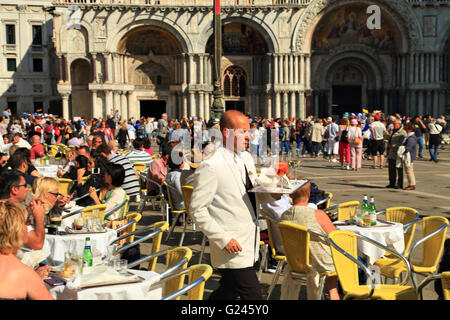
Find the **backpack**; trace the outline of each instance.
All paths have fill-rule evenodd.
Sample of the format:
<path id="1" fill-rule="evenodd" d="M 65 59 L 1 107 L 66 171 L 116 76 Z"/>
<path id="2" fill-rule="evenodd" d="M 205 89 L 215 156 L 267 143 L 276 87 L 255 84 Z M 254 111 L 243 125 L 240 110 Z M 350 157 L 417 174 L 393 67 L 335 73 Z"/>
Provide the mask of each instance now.
<path id="1" fill-rule="evenodd" d="M 342 130 L 341 133 L 341 137 L 340 141 L 344 143 L 349 143 L 348 140 L 348 130 Z"/>
<path id="2" fill-rule="evenodd" d="M 168 136 L 169 132 L 168 128 L 166 126 L 162 126 L 164 127 L 159 128 L 157 137 L 157 141 L 158 145 L 160 145 L 165 141 Z"/>
<path id="3" fill-rule="evenodd" d="M 325 198 L 325 193 L 324 191 L 319 189 L 317 185 L 313 182 L 311 180 L 310 185 L 310 195 L 309 202 L 317 204 L 319 201 Z"/>

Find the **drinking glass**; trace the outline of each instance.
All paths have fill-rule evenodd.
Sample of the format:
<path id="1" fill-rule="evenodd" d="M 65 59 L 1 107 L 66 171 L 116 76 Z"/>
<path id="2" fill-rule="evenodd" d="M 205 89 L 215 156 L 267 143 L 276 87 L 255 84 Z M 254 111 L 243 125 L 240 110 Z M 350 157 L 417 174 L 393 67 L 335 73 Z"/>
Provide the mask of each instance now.
<path id="1" fill-rule="evenodd" d="M 128 261 L 125 259 L 117 259 L 115 260 L 114 261 L 114 268 L 119 274 L 126 275 L 128 271 L 127 268 Z"/>
<path id="2" fill-rule="evenodd" d="M 106 264 L 109 265 L 109 262 L 112 260 L 117 259 L 116 255 L 117 253 L 117 244 L 115 244 L 107 246 L 107 255 L 105 261 Z"/>

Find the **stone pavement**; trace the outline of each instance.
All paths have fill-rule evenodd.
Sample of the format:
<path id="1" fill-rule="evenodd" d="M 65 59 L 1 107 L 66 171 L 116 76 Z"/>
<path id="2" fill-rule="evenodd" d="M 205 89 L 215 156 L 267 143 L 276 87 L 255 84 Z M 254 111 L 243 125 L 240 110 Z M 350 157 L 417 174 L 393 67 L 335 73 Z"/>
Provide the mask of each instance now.
<path id="1" fill-rule="evenodd" d="M 315 158 L 301 158 L 302 164 L 298 170 L 298 174 L 314 181 L 320 189 L 333 193 L 332 205 L 353 200 L 361 201 L 364 193 L 374 196 L 377 210 L 395 206 L 403 206 L 415 208 L 423 216 L 439 215 L 450 219 L 450 146 L 440 151 L 438 164 L 430 161 L 428 151 L 424 151 L 424 159 L 415 161 L 414 166 L 417 183 L 417 189 L 413 191 L 408 191 L 384 188 L 388 183 L 388 170 L 386 165 L 384 169 L 371 169 L 372 160 L 363 160 L 363 167 L 359 172 L 341 170 L 339 162 L 332 164 L 321 157 Z M 188 225 L 184 245 L 190 247 L 193 251 L 193 256 L 189 264 L 197 264 L 199 260 L 199 254 L 202 233 L 196 232 L 195 239 L 193 237 L 192 225 Z M 162 219 L 161 213 L 147 208 L 138 227 L 148 225 Z M 161 249 L 178 246 L 182 228 L 176 227 L 172 237 L 166 242 L 166 232 L 163 237 Z M 204 298 L 207 299 L 210 294 L 218 285 L 219 275 L 215 272 L 206 285 Z M 263 295 L 265 297 L 273 277 L 271 273 L 263 273 L 261 280 Z M 424 299 L 435 300 L 437 296 L 434 291 L 433 285 L 429 285 L 424 291 Z M 271 299 L 279 299 L 280 293 L 280 285 L 284 276 L 280 276 L 278 283 L 274 290 Z M 150 247 L 150 243 L 144 243 L 141 247 L 142 254 L 148 254 Z M 164 270 L 164 259 L 159 259 L 157 266 L 157 271 Z M 209 263 L 209 250 L 207 246 L 203 263 Z M 414 242 L 421 237 L 421 228 L 417 227 Z M 136 204 L 132 203 L 130 210 L 136 210 Z M 420 257 L 421 252 L 420 248 L 414 256 Z M 303 290 L 300 297 L 304 299 L 305 295 Z M 447 230 L 447 238 L 450 237 L 450 230 Z M 419 281 L 424 278 L 418 276 Z"/>

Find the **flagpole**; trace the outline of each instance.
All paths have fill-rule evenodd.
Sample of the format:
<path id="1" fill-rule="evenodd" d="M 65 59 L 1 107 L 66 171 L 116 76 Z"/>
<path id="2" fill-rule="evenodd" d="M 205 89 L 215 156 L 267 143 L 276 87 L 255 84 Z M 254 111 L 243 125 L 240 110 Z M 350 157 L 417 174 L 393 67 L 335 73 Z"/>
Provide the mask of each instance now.
<path id="1" fill-rule="evenodd" d="M 222 36 L 221 11 L 220 0 L 214 0 L 214 4 L 213 8 L 214 14 L 214 78 L 213 104 L 211 109 L 210 122 L 211 125 L 217 124 L 224 112 L 223 101 L 221 74 L 222 41 Z"/>

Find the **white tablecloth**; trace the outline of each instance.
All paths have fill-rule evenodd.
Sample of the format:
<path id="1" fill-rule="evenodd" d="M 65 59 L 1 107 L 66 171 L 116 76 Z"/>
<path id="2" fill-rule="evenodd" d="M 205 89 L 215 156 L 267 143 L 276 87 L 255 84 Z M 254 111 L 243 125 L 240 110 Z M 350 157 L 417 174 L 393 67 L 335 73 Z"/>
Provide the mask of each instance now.
<path id="1" fill-rule="evenodd" d="M 58 300 L 160 300 L 162 297 L 162 286 L 158 284 L 152 287 L 150 286 L 159 280 L 160 276 L 157 272 L 149 271 L 135 270 L 131 269 L 129 271 L 145 279 L 142 282 L 126 284 L 102 286 L 77 290 L 67 288 L 66 286 L 51 287 L 46 284 L 47 287 L 51 295 Z"/>
<path id="2" fill-rule="evenodd" d="M 57 176 L 57 172 L 60 167 L 63 167 L 59 165 L 50 165 L 44 166 L 40 165 L 42 166 L 36 166 L 35 165 L 36 169 L 41 176 L 48 177 L 58 178 Z"/>
<path id="3" fill-rule="evenodd" d="M 404 249 L 404 242 L 403 225 L 400 223 L 393 223 L 393 225 L 384 227 L 380 227 L 366 228 L 353 225 L 335 225 L 336 229 L 341 230 L 345 230 L 354 232 L 372 239 L 388 247 L 391 247 L 399 253 L 403 254 Z M 385 250 L 382 249 L 366 241 L 358 239 L 357 245 L 358 247 L 358 255 L 363 254 L 368 257 L 368 263 L 373 264 L 376 260 L 380 258 L 385 254 Z"/>
<path id="4" fill-rule="evenodd" d="M 49 247 L 50 251 L 50 255 L 49 257 L 55 261 L 64 261 L 64 254 L 69 251 L 78 253 L 82 255 L 84 249 L 86 237 L 90 237 L 91 247 L 92 252 L 99 251 L 103 257 L 107 254 L 107 247 L 117 236 L 117 232 L 111 229 L 107 229 L 105 233 L 74 234 L 60 235 L 55 235 L 45 234 L 45 245 Z M 60 231 L 65 228 L 60 227 Z"/>

